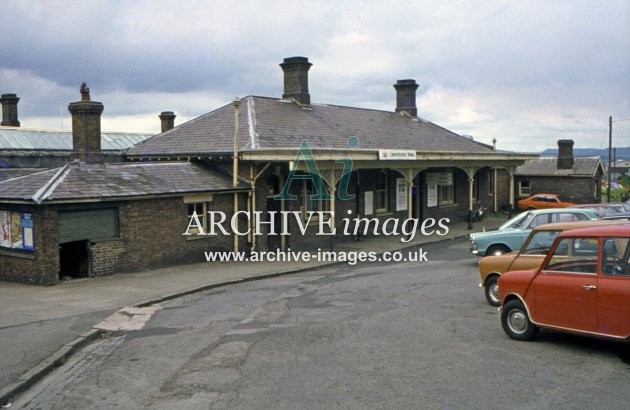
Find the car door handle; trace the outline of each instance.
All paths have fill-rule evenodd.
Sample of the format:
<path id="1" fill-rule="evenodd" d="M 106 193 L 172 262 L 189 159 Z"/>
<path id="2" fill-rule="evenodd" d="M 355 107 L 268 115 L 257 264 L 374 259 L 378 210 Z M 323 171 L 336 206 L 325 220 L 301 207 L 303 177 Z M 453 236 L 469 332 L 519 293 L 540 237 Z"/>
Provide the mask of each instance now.
<path id="1" fill-rule="evenodd" d="M 582 288 L 588 291 L 593 290 L 594 290 L 598 287 L 594 285 L 583 285 Z"/>

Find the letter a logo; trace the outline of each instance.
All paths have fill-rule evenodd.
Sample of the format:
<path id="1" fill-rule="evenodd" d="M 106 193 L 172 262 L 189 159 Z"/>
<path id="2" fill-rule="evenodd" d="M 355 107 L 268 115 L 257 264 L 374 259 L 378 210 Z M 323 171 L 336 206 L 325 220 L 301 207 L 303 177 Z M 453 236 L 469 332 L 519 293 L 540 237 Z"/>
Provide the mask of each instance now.
<path id="1" fill-rule="evenodd" d="M 315 160 L 307 140 L 303 140 L 296 156 L 293 168 L 290 172 L 283 188 L 282 192 L 275 196 L 274 199 L 279 200 L 296 200 L 297 196 L 289 194 L 289 190 L 291 183 L 294 179 L 299 180 L 311 180 L 317 192 L 318 193 L 310 196 L 310 200 L 328 200 L 332 198 L 326 189 Z M 302 173 L 296 174 L 296 170 L 301 160 L 305 162 L 308 172 L 303 174 Z"/>

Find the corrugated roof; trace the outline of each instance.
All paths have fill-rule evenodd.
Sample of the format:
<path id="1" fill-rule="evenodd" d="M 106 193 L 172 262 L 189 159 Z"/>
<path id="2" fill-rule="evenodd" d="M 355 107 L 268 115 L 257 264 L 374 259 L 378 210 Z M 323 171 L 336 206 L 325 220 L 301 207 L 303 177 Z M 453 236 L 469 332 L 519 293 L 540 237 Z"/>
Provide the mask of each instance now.
<path id="1" fill-rule="evenodd" d="M 0 149 L 15 150 L 65 150 L 70 151 L 73 149 L 72 136 L 72 131 L 60 130 L 44 130 L 15 127 L 0 127 Z M 101 148 L 104 150 L 125 150 L 132 146 L 145 140 L 155 134 L 143 133 L 101 132 Z"/>
<path id="2" fill-rule="evenodd" d="M 317 104 L 303 106 L 291 101 L 272 98 L 249 96 L 242 100 L 239 116 L 239 150 L 298 149 L 305 138 L 312 149 L 348 149 L 348 137 L 355 136 L 359 142 L 358 149 L 368 150 L 385 149 L 409 149 L 425 151 L 488 153 L 495 152 L 471 140 L 427 121 L 401 113 L 331 105 Z M 177 156 L 227 153 L 233 151 L 234 109 L 232 103 L 144 141 L 128 150 L 129 156 Z"/>
<path id="3" fill-rule="evenodd" d="M 59 200 L 78 200 L 120 198 L 150 195 L 221 191 L 229 191 L 233 189 L 233 181 L 229 176 L 220 174 L 201 165 L 185 162 L 173 162 L 171 163 L 109 164 L 97 166 L 80 163 L 70 163 L 62 167 L 42 171 L 0 182 L 0 199 L 31 201 L 37 203 Z M 247 184 L 241 184 L 238 189 L 247 189 Z"/>
<path id="4" fill-rule="evenodd" d="M 600 157 L 575 157 L 573 167 L 569 170 L 557 169 L 557 157 L 542 157 L 532 160 L 528 160 L 522 165 L 515 169 L 515 175 L 540 176 L 590 176 L 594 176 L 599 168 L 603 168 Z"/>

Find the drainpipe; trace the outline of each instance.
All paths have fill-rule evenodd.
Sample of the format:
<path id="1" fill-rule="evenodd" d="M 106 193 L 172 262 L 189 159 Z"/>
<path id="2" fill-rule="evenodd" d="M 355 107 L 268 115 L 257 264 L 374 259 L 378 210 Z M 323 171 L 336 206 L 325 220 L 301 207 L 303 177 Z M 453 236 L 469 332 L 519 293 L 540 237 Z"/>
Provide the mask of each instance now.
<path id="1" fill-rule="evenodd" d="M 493 212 L 496 214 L 498 211 L 498 200 L 497 195 L 498 197 L 497 188 L 497 182 L 498 172 L 497 168 L 494 168 L 493 171 L 494 176 L 493 179 Z"/>
<path id="2" fill-rule="evenodd" d="M 233 187 L 236 189 L 238 186 L 238 136 L 239 116 L 239 112 L 240 100 L 236 97 L 233 102 L 234 106 L 234 111 L 235 115 L 234 120 L 233 152 Z M 235 189 L 233 201 L 234 211 L 234 215 L 238 215 L 238 193 Z M 239 238 L 235 231 L 233 232 L 234 242 L 234 252 L 237 253 L 239 249 Z M 238 229 L 238 217 L 236 220 L 237 231 Z"/>
<path id="3" fill-rule="evenodd" d="M 250 252 L 255 250 L 255 235 L 252 231 L 252 219 L 254 216 L 256 195 L 255 194 L 256 190 L 256 186 L 254 178 L 254 165 L 250 163 L 250 180 L 251 190 L 248 195 L 248 216 L 249 214 L 248 223 L 248 241 L 250 245 Z"/>
<path id="4" fill-rule="evenodd" d="M 267 163 L 258 174 L 254 175 L 254 164 L 250 165 L 250 183 L 252 187 L 251 196 L 251 206 L 249 215 L 250 215 L 248 228 L 249 228 L 250 235 L 251 251 L 256 251 L 257 242 L 256 238 L 258 232 L 253 232 L 252 225 L 251 219 L 255 217 L 256 205 L 256 182 L 260 177 L 267 169 L 272 163 Z M 256 224 L 254 224 L 254 228 L 258 228 Z"/>

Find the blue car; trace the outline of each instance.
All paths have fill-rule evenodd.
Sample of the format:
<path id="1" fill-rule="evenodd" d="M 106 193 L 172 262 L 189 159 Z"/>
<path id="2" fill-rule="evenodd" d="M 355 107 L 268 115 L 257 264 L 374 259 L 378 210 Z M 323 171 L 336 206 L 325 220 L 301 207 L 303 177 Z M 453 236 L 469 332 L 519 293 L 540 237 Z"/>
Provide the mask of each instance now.
<path id="1" fill-rule="evenodd" d="M 585 220 L 593 220 L 598 219 L 597 213 L 589 209 L 557 208 L 555 209 L 548 209 L 532 210 L 521 213 L 509 220 L 496 230 L 491 231 L 474 233 L 470 234 L 471 246 L 469 252 L 479 256 L 498 255 L 519 250 L 533 228 L 547 223 L 558 222 L 567 222 Z"/>

